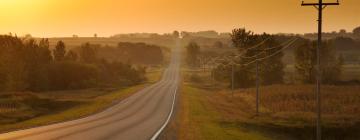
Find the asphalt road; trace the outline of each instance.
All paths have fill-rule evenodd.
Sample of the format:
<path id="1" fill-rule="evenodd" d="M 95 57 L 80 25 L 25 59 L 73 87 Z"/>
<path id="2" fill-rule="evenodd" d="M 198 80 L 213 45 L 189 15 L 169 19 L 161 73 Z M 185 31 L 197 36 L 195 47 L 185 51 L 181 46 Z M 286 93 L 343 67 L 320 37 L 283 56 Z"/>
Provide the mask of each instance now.
<path id="1" fill-rule="evenodd" d="M 45 126 L 29 129 L 11 132 L 0 135 L 0 140 L 56 140 L 60 139 L 69 140 L 150 140 L 161 128 L 165 126 L 171 111 L 179 79 L 179 53 L 174 49 L 169 67 L 164 71 L 162 79 L 158 82 L 136 93 L 132 96 L 113 106 L 100 113 L 81 119 Z"/>

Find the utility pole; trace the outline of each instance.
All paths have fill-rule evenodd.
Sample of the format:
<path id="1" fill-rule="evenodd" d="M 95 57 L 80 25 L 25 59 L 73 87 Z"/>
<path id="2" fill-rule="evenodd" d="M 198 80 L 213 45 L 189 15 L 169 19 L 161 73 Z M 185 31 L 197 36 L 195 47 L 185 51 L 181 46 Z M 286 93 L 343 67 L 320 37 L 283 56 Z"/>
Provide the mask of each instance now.
<path id="1" fill-rule="evenodd" d="M 317 74 L 316 91 L 317 117 L 317 121 L 316 136 L 317 140 L 321 140 L 321 96 L 320 92 L 321 80 L 320 58 L 320 51 L 322 44 L 322 12 L 325 7 L 332 5 L 339 5 L 339 1 L 337 0 L 337 2 L 335 3 L 323 3 L 323 0 L 319 0 L 319 2 L 317 3 L 304 3 L 304 1 L 302 2 L 302 6 L 314 6 L 318 11 L 318 37 L 317 56 Z"/>
<path id="2" fill-rule="evenodd" d="M 256 56 L 256 116 L 259 116 L 259 68 L 258 59 Z"/>
<path id="3" fill-rule="evenodd" d="M 232 83 L 231 87 L 232 85 L 232 92 L 231 90 L 232 94 L 232 100 L 234 97 L 234 80 L 235 82 L 234 77 L 234 63 L 232 63 L 232 72 L 231 77 Z"/>

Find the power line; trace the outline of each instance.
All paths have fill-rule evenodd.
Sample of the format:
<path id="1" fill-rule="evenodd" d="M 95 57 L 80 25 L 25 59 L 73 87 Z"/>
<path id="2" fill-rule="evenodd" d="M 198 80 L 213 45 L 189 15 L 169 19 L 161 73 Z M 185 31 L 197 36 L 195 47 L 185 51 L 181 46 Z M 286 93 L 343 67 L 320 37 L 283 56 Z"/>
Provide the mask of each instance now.
<path id="1" fill-rule="evenodd" d="M 321 140 L 321 95 L 320 91 L 321 81 L 320 56 L 320 49 L 322 45 L 322 12 L 325 7 L 333 5 L 339 5 L 339 0 L 335 3 L 323 3 L 323 0 L 319 0 L 318 3 L 304 3 L 304 1 L 303 0 L 301 6 L 314 6 L 318 11 L 318 37 L 317 56 L 317 71 L 316 94 L 317 112 L 317 123 L 316 134 L 317 140 Z"/>
<path id="2" fill-rule="evenodd" d="M 280 53 L 284 50 L 292 46 L 297 40 L 297 39 L 294 40 L 290 42 L 292 43 L 290 43 L 286 46 L 282 48 L 282 49 L 277 51 L 272 54 L 262 58 L 258 58 L 248 63 L 244 64 L 243 65 L 243 66 L 247 66 L 256 62 L 257 61 L 261 61 L 274 56 Z"/>
<path id="3" fill-rule="evenodd" d="M 245 59 L 249 59 L 256 58 L 260 55 L 264 53 L 266 53 L 266 51 L 279 48 L 283 48 L 283 46 L 287 46 L 289 44 L 293 41 L 297 39 L 298 38 L 294 38 L 290 39 L 275 47 L 262 49 L 260 53 L 258 53 L 255 55 L 247 57 L 248 56 L 238 56 Z"/>
<path id="4" fill-rule="evenodd" d="M 253 46 L 243 50 L 240 50 L 243 52 L 239 54 L 242 55 L 248 51 L 256 48 L 261 47 L 261 45 L 262 45 L 267 41 L 272 38 L 270 37 L 267 38 L 261 42 Z"/>

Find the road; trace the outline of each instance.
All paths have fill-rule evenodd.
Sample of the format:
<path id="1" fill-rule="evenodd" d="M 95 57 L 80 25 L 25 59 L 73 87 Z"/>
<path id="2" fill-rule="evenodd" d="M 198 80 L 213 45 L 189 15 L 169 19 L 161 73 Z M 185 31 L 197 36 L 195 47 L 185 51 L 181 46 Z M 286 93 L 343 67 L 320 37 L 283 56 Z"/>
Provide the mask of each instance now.
<path id="1" fill-rule="evenodd" d="M 80 119 L 56 124 L 29 129 L 11 132 L 0 135 L 0 140 L 56 140 L 60 139 L 69 140 L 150 140 L 161 128 L 165 126 L 168 119 L 172 111 L 174 101 L 179 79 L 179 63 L 180 57 L 178 52 L 175 48 L 172 53 L 171 62 L 169 66 L 164 72 L 161 80 L 158 82 L 136 93 L 132 96 L 109 108 L 97 114 Z"/>

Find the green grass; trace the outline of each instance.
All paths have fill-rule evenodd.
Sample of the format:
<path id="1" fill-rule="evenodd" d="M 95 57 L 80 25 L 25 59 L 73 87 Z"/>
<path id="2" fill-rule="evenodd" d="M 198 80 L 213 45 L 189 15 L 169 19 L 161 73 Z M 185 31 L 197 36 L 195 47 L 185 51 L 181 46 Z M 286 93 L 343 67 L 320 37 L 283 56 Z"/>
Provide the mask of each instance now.
<path id="1" fill-rule="evenodd" d="M 98 89 L 70 90 L 66 91 L 56 91 L 37 93 L 26 92 L 12 93 L 0 93 L 0 132 L 6 132 L 14 130 L 22 129 L 45 125 L 81 118 L 99 112 L 132 95 L 132 94 L 148 85 L 153 83 L 159 80 L 162 74 L 162 69 L 156 69 L 146 74 L 148 81 L 142 84 L 134 86 L 126 87 L 119 89 L 110 89 L 112 88 Z"/>
<path id="2" fill-rule="evenodd" d="M 182 109 L 180 114 L 181 116 L 179 132 L 180 139 L 192 140 L 256 140 L 269 140 L 272 139 L 263 134 L 259 133 L 255 131 L 249 131 L 244 128 L 240 125 L 238 125 L 234 122 L 232 123 L 227 122 L 220 113 L 210 103 L 207 99 L 212 93 L 209 91 L 190 86 L 191 85 L 183 85 L 181 89 L 181 105 Z"/>
<path id="3" fill-rule="evenodd" d="M 28 116 L 31 118 L 25 118 L 25 120 L 18 120 L 18 122 L 4 123 L 0 125 L 0 132 L 5 132 L 20 129 L 29 128 L 37 126 L 46 125 L 75 119 L 87 116 L 95 113 L 105 109 L 105 108 L 109 107 L 115 103 L 129 96 L 133 93 L 141 89 L 146 85 L 142 84 L 144 85 L 140 85 L 126 88 L 103 95 L 98 96 L 92 99 L 80 98 L 74 98 L 70 99 L 67 97 L 66 101 L 61 101 L 54 99 L 42 99 L 43 100 L 49 100 L 43 104 L 41 104 L 41 108 L 34 108 L 37 106 L 31 105 L 26 106 L 35 107 L 27 110 L 28 111 L 20 110 L 15 112 L 10 112 L 16 114 L 12 117 L 22 117 L 27 112 L 31 114 L 35 114 L 35 112 L 41 112 L 33 116 Z M 50 108 L 52 104 L 57 104 L 61 108 Z M 69 106 L 65 103 L 75 103 Z M 36 102 L 36 101 L 41 99 L 32 100 L 32 102 Z M 4 120 L 4 118 L 1 119 Z"/>

